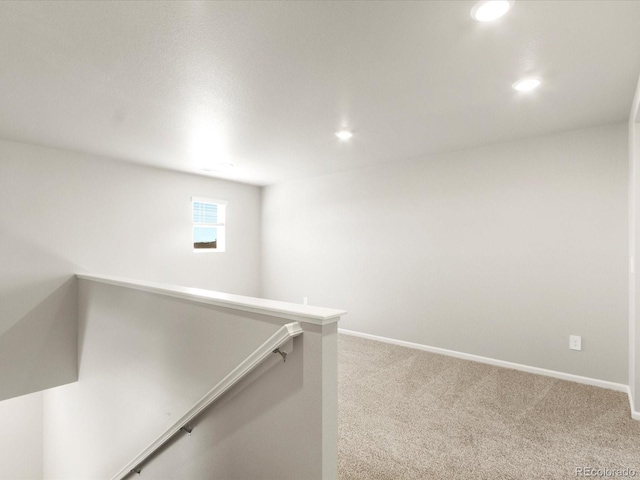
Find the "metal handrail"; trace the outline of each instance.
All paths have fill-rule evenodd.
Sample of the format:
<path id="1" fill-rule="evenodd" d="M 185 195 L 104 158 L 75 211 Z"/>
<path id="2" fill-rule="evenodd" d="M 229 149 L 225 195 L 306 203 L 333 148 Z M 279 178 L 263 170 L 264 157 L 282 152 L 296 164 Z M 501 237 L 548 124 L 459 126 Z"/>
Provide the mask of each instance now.
<path id="1" fill-rule="evenodd" d="M 289 340 L 301 334 L 302 328 L 298 322 L 293 322 L 283 326 L 235 368 L 208 392 L 186 413 L 116 474 L 111 480 L 121 480 L 133 472 L 140 473 L 142 464 L 177 433 L 182 430 L 192 433 L 187 425 L 210 405 L 260 364 L 272 353 L 279 353 L 286 362 L 286 354 L 279 349 Z"/>

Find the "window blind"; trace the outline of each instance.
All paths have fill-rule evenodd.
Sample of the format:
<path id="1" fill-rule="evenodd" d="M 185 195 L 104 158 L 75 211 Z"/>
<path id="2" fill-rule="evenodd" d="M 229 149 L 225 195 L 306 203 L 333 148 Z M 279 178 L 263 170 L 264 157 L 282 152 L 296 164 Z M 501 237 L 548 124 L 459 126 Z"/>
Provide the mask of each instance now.
<path id="1" fill-rule="evenodd" d="M 193 202 L 193 222 L 197 224 L 218 224 L 218 205 L 209 203 L 199 202 Z"/>

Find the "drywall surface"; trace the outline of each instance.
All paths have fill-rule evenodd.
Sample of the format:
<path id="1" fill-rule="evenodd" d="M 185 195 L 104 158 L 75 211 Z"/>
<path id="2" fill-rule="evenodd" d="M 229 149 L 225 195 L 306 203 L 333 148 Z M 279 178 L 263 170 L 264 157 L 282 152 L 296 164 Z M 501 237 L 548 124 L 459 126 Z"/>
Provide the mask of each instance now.
<path id="1" fill-rule="evenodd" d="M 41 480 L 43 476 L 43 401 L 41 391 L 26 396 L 0 401 L 0 480 Z"/>
<path id="2" fill-rule="evenodd" d="M 631 221 L 630 237 L 631 241 L 631 262 L 633 270 L 630 274 L 630 305 L 631 313 L 629 321 L 630 350 L 629 367 L 629 381 L 630 391 L 636 412 L 640 412 L 640 318 L 636 307 L 640 304 L 640 293 L 638 289 L 639 284 L 636 280 L 638 268 L 638 260 L 640 256 L 640 234 L 637 230 L 640 226 L 640 207 L 637 203 L 640 199 L 640 193 L 637 189 L 640 184 L 640 139 L 640 123 L 635 123 L 635 114 L 629 126 L 630 164 L 630 175 L 632 179 L 630 191 L 631 199 L 630 203 Z M 636 98 L 640 95 L 640 87 L 639 85 Z"/>
<path id="3" fill-rule="evenodd" d="M 145 292 L 81 280 L 79 294 L 80 366 L 79 381 L 44 392 L 44 479 L 111 478 L 194 405 L 199 399 L 288 320 L 191 302 Z M 227 393 L 212 409 L 213 415 L 196 420 L 192 437 L 178 435 L 176 442 L 143 468 L 145 478 L 333 478 L 322 476 L 323 390 L 333 394 L 333 429 L 329 437 L 337 438 L 337 376 L 336 323 L 325 327 L 309 325 L 294 347 L 294 352 L 283 366 L 281 356 L 275 354 L 239 387 Z M 333 366 L 333 375 L 324 375 L 323 355 L 329 357 L 325 363 Z M 332 339 L 334 348 L 321 344 L 327 338 Z M 163 465 L 167 462 L 171 466 L 154 470 L 154 465 Z M 329 377 L 329 386 L 322 382 Z"/>
<path id="4" fill-rule="evenodd" d="M 628 377 L 629 387 L 629 392 L 632 410 L 634 407 L 635 388 L 636 354 L 636 272 L 637 267 L 636 256 L 636 230 L 638 224 L 636 220 L 636 205 L 637 199 L 636 186 L 637 182 L 636 178 L 638 166 L 635 153 L 635 123 L 633 119 L 635 115 L 632 115 L 629 124 L 629 225 L 629 240 L 628 244 L 629 250 L 629 294 L 628 298 L 629 304 L 628 312 L 629 320 L 629 357 L 628 361 L 629 367 Z"/>
<path id="5" fill-rule="evenodd" d="M 107 274 L 255 296 L 259 291 L 260 189 L 252 186 L 116 162 L 71 152 L 0 141 L 0 331 L 0 400 L 73 381 L 77 378 L 74 283 L 73 274 L 80 272 Z M 205 196 L 227 200 L 227 250 L 223 253 L 193 253 L 191 241 L 191 196 Z"/>
<path id="6" fill-rule="evenodd" d="M 212 387 L 279 328 L 275 322 L 257 320 L 250 316 L 238 316 L 229 310 L 114 286 L 79 280 L 79 382 L 44 391 L 45 478 L 71 479 L 92 478 L 110 478 L 187 411 Z"/>
<path id="7" fill-rule="evenodd" d="M 349 311 L 340 326 L 346 329 L 620 383 L 628 384 L 627 169 L 627 125 L 618 124 L 446 154 L 405 162 L 273 185 L 263 190 L 263 296 L 274 299 L 330 305 Z M 583 351 L 577 352 L 568 349 L 570 334 L 583 336 Z"/>
<path id="8" fill-rule="evenodd" d="M 301 480 L 329 480 L 337 478 L 337 339 L 336 324 L 323 327 L 305 324 L 303 334 L 293 340 L 293 349 L 284 363 L 278 355 L 267 361 L 215 403 L 192 424 L 192 435 L 181 434 L 143 468 L 140 478 L 198 480 L 206 478 L 232 480 L 271 480 L 278 479 Z M 130 479 L 135 480 L 136 476 L 131 474 Z"/>

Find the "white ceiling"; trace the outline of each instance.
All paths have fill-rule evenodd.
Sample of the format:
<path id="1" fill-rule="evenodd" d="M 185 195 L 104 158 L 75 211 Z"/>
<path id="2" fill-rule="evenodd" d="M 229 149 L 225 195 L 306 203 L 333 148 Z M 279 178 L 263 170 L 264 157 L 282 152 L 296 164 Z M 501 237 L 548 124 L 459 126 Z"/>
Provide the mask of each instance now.
<path id="1" fill-rule="evenodd" d="M 469 17 L 474 1 L 367 2 L 0 2 L 0 138 L 92 153 L 155 166 L 196 173 L 219 162 L 235 162 L 233 172 L 214 175 L 260 185 L 492 143 L 627 120 L 640 68 L 640 1 L 516 1 L 510 13 L 494 23 L 477 23 Z M 544 86 L 528 95 L 511 90 L 512 82 L 526 74 L 544 77 Z M 353 129 L 354 138 L 345 144 L 333 134 L 343 124 Z"/>

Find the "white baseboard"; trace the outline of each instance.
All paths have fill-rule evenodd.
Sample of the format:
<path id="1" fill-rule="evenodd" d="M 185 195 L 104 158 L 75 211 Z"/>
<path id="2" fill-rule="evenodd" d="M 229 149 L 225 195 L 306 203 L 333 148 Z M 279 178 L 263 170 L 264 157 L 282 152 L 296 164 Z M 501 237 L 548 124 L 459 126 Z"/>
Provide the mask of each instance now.
<path id="1" fill-rule="evenodd" d="M 633 402 L 628 385 L 561 372 L 516 363 L 440 348 L 363 333 L 338 328 L 338 332 L 344 334 L 382 342 L 444 355 L 487 364 L 560 379 L 593 386 L 628 393 L 631 404 L 631 409 L 633 418 L 640 419 L 640 412 L 636 412 L 633 406 Z"/>

